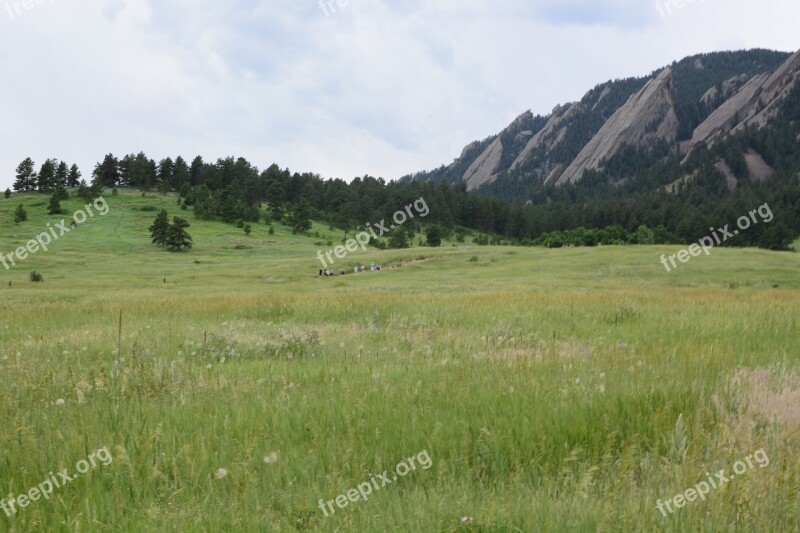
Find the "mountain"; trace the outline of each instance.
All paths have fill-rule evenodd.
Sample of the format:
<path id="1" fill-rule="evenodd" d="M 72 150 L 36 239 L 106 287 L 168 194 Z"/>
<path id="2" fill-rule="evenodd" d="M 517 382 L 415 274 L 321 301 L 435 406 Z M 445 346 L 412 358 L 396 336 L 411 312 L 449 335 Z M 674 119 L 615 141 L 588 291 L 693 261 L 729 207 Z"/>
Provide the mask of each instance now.
<path id="1" fill-rule="evenodd" d="M 590 187 L 632 187 L 636 190 L 673 190 L 691 185 L 698 177 L 712 172 L 725 182 L 729 192 L 749 180 L 762 182 L 772 177 L 776 169 L 797 173 L 794 156 L 787 154 L 781 142 L 764 141 L 780 131 L 782 135 L 800 135 L 799 121 L 784 119 L 800 97 L 800 55 L 758 49 L 746 51 L 710 53 L 689 57 L 658 70 L 646 77 L 610 81 L 593 88 L 580 101 L 557 106 L 548 116 L 534 116 L 529 110 L 519 116 L 503 132 L 469 144 L 451 164 L 426 172 L 406 176 L 400 180 L 444 182 L 514 202 L 543 202 L 543 192 L 566 186 Z"/>

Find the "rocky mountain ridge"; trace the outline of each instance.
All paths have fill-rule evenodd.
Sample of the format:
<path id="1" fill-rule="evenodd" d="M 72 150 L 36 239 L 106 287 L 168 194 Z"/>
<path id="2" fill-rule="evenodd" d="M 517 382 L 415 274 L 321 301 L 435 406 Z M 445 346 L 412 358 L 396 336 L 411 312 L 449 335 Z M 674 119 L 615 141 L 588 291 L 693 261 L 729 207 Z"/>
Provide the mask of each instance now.
<path id="1" fill-rule="evenodd" d="M 611 183 L 622 183 L 629 177 L 622 172 L 611 171 L 617 158 L 636 154 L 650 166 L 659 164 L 669 157 L 677 157 L 684 165 L 695 152 L 712 147 L 750 128 L 767 128 L 780 112 L 784 101 L 794 91 L 800 76 L 800 52 L 793 54 L 760 50 L 699 55 L 687 58 L 655 72 L 650 77 L 611 81 L 597 86 L 579 101 L 557 106 L 548 116 L 535 116 L 529 111 L 523 113 L 499 134 L 469 144 L 454 162 L 433 171 L 406 176 L 404 180 L 444 181 L 493 194 L 497 191 L 510 190 L 517 201 L 520 193 L 551 185 L 560 186 L 579 183 L 588 176 L 606 172 Z M 741 151 L 748 168 L 753 168 L 758 180 L 768 179 L 771 171 L 761 154 L 751 148 Z M 729 185 L 737 180 L 728 178 Z"/>

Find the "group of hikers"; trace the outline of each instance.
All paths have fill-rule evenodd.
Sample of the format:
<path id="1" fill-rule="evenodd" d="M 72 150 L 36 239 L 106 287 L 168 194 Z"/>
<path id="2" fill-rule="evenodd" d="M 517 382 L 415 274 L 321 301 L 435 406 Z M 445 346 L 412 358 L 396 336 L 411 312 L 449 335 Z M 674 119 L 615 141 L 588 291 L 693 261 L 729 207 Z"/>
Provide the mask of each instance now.
<path id="1" fill-rule="evenodd" d="M 336 272 L 331 267 L 326 269 L 319 269 L 319 276 L 332 277 L 336 275 Z M 367 267 L 363 265 L 355 265 L 353 268 L 354 275 L 362 272 L 366 272 Z M 370 271 L 382 271 L 382 265 L 372 262 L 369 268 Z M 338 273 L 340 276 L 344 276 L 346 272 L 344 268 L 341 268 Z"/>

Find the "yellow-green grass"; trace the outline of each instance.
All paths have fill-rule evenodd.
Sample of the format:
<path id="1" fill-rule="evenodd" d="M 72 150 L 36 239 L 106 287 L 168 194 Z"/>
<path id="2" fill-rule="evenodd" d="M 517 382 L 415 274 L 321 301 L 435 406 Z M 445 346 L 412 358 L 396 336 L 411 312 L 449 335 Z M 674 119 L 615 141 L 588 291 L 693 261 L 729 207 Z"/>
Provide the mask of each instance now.
<path id="1" fill-rule="evenodd" d="M 351 253 L 342 263 L 348 276 L 320 279 L 316 253 L 328 239 L 339 245 L 342 235 L 316 223 L 320 237 L 295 236 L 283 226 L 254 225 L 252 236 L 223 223 L 197 221 L 170 197 L 124 192 L 104 195 L 111 209 L 0 276 L 0 369 L 2 373 L 0 497 L 20 494 L 106 445 L 115 459 L 9 517 L 0 511 L 2 530 L 127 531 L 634 531 L 795 531 L 800 527 L 799 480 L 800 254 L 717 248 L 668 274 L 658 260 L 680 247 L 609 247 L 557 250 L 467 245 Z M 62 217 L 47 216 L 45 195 L 0 200 L 0 252 L 10 252 Z M 665 518 L 655 506 L 762 448 L 771 461 Z M 433 462 L 327 518 L 318 506 L 426 449 Z M 147 228 L 157 212 L 139 210 L 146 205 L 188 217 L 196 247 L 175 255 L 149 244 Z M 386 264 L 383 272 L 351 274 L 355 262 Z M 15 226 L 10 213 L 22 201 L 31 219 Z M 70 214 L 83 204 L 72 198 L 62 204 Z M 43 284 L 27 281 L 31 270 L 43 273 Z M 275 451 L 278 462 L 264 462 Z"/>

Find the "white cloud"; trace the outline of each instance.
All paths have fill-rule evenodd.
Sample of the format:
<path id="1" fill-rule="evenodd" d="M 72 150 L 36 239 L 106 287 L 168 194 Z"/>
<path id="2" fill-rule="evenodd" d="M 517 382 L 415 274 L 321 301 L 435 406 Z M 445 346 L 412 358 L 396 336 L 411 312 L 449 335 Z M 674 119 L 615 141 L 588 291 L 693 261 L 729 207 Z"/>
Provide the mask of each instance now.
<path id="1" fill-rule="evenodd" d="M 143 150 L 153 158 L 202 155 L 207 159 L 240 154 L 262 168 L 272 163 L 347 179 L 366 173 L 391 179 L 448 162 L 469 142 L 497 132 L 526 109 L 545 114 L 557 104 L 580 98 L 589 88 L 608 79 L 646 74 L 684 56 L 706 51 L 760 47 L 791 51 L 800 48 L 794 22 L 800 18 L 800 6 L 780 0 L 765 0 L 757 5 L 739 0 L 695 0 L 662 19 L 654 1 L 608 0 L 448 0 L 430 1 L 351 0 L 326 17 L 316 1 L 104 0 L 50 0 L 10 16 L 6 10 L 0 11 L 0 59 L 5 70 L 0 99 L 5 105 L 0 131 L 0 187 L 12 186 L 15 167 L 25 157 L 55 157 L 78 163 L 87 178 L 94 164 L 110 151 L 118 155 Z"/>

